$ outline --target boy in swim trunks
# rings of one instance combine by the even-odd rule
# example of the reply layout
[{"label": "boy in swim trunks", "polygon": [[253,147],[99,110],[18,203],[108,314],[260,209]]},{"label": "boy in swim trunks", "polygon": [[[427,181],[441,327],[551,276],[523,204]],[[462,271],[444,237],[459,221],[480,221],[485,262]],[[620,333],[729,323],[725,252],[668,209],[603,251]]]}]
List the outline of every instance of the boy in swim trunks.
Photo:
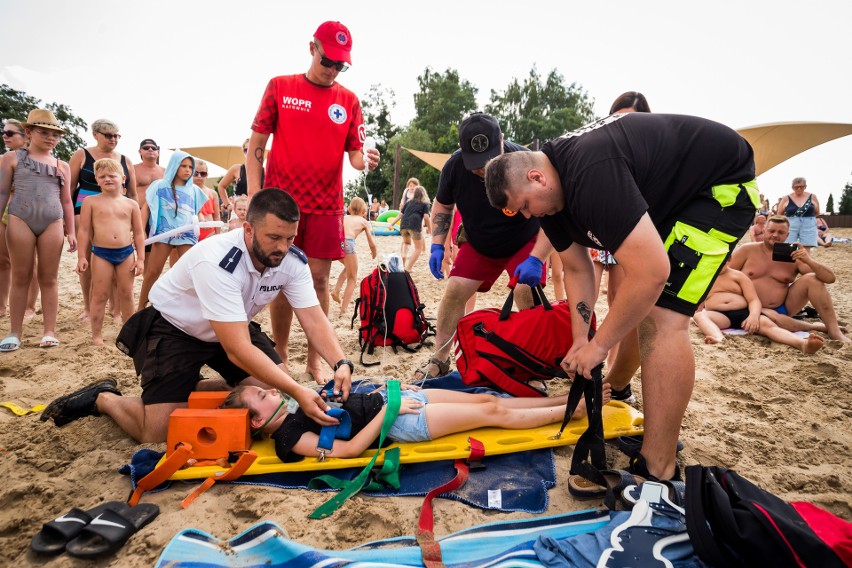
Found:
[{"label": "boy in swim trunks", "polygon": [[705,343],[710,344],[720,343],[723,339],[722,329],[735,328],[765,336],[776,342],[796,347],[806,354],[814,354],[825,345],[824,339],[811,332],[807,338],[802,338],[776,325],[772,320],[761,314],[762,307],[753,284],[749,278],[741,272],[730,268],[726,265],[719,274],[705,301],[705,309],[694,314],[693,320],[705,336]]},{"label": "boy in swim trunks", "polygon": [[[341,304],[340,316],[348,315],[350,303],[358,277],[358,259],[355,239],[362,233],[366,234],[372,257],[376,258],[377,250],[375,241],[372,234],[372,226],[366,219],[367,206],[363,199],[356,197],[349,202],[348,213],[343,219],[344,233],[344,249],[345,255],[343,259],[344,269],[340,274],[337,282],[331,294],[332,299]],[[341,302],[340,291],[345,281],[346,286]]]},{"label": "boy in swim trunks", "polygon": [[[134,313],[133,286],[134,277],[140,275],[144,269],[144,229],[139,206],[135,200],[123,197],[121,192],[124,175],[120,164],[113,159],[105,158],[94,162],[95,178],[101,190],[100,194],[90,196],[83,201],[80,218],[77,273],[82,273],[90,268],[92,277],[90,315],[93,345],[103,346],[102,330],[105,304],[111,293],[113,277],[117,282],[122,318],[125,322]],[[87,260],[85,252],[91,247],[91,262]]]}]

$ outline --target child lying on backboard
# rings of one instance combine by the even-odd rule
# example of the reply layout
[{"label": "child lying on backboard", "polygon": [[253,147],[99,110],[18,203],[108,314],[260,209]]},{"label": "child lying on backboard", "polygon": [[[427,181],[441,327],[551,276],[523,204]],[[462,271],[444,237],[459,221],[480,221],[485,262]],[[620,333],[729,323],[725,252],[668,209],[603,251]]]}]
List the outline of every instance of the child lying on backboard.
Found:
[{"label": "child lying on backboard", "polygon": [[[526,429],[561,422],[568,396],[548,398],[503,398],[487,394],[475,394],[439,389],[425,389],[412,385],[402,385],[399,414],[387,435],[391,441],[404,442],[426,441],[450,434],[485,427],[496,427],[510,429]],[[297,460],[294,455],[311,457],[320,454],[317,448],[321,426],[309,418],[285,395],[274,389],[265,390],[255,386],[239,386],[231,392],[221,408],[249,408],[252,429],[262,431],[271,436],[275,443],[276,454],[284,462]],[[326,452],[330,457],[343,458],[357,457],[370,447],[376,448],[386,410],[387,390],[382,388],[369,394],[352,393],[341,407],[348,412],[352,422],[351,439],[334,441],[333,452]],[[582,400],[572,418],[586,417],[585,404]],[[610,384],[603,383],[603,404],[610,400]]]}]

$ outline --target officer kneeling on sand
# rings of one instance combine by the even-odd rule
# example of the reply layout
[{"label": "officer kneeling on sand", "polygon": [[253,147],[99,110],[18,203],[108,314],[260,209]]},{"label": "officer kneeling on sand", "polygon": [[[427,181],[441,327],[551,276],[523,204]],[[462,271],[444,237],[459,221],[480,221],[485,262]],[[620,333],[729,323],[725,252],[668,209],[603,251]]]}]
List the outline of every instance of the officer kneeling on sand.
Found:
[{"label": "officer kneeling on sand", "polygon": [[348,397],[354,364],[346,359],[333,330],[318,301],[305,255],[292,245],[299,222],[299,207],[287,192],[272,188],[259,191],[252,199],[243,228],[201,242],[190,249],[151,289],[150,306],[133,315],[123,327],[115,344],[126,354],[133,357],[137,374],[141,374],[142,398],[122,397],[113,379],[104,380],[54,400],[40,417],[44,421],[52,418],[58,427],[82,417],[106,414],[139,443],[166,441],[168,417],[175,408],[185,407],[189,396],[201,379],[199,370],[205,364],[220,374],[229,385],[244,384],[276,388],[293,397],[305,413],[321,424],[336,424],[337,420],[325,414],[329,407],[316,391],[298,384],[285,371],[269,337],[251,319],[282,292],[291,304],[310,342],[334,369],[334,394]]}]

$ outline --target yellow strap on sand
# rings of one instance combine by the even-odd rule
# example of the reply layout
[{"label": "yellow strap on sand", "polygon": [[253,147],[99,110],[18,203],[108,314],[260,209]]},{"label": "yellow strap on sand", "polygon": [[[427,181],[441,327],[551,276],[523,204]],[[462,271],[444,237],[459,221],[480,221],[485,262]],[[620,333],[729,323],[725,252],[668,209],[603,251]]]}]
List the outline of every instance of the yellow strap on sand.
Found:
[{"label": "yellow strap on sand", "polygon": [[5,407],[12,411],[15,415],[20,416],[24,416],[30,413],[37,413],[42,411],[47,407],[44,405],[38,405],[34,406],[30,409],[26,409],[11,402],[0,402],[0,407]]}]

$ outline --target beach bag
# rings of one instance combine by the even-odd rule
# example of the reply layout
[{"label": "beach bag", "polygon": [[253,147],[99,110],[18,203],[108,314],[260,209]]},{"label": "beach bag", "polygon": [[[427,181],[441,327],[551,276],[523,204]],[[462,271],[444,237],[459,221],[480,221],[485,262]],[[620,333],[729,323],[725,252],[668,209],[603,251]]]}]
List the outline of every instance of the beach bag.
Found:
[{"label": "beach bag", "polygon": [[465,316],[458,323],[456,334],[456,364],[464,383],[476,386],[497,387],[513,396],[534,397],[548,396],[545,389],[530,385],[530,381],[539,381],[544,384],[553,377],[568,377],[559,365],[573,343],[570,309],[566,301],[549,302],[540,286],[533,287],[534,307],[516,312],[512,311],[514,295],[514,280],[510,284],[511,290],[502,308],[489,308],[476,310]]},{"label": "beach bag", "polygon": [[686,468],[686,515],[687,529],[695,551],[702,560],[713,566],[738,567],[755,566],[832,568],[852,565],[852,525],[826,511],[806,502],[787,502],[760,488],[731,470],[722,467],[694,465]]},{"label": "beach bag", "polygon": [[364,366],[378,366],[379,362],[364,362],[364,353],[372,355],[376,347],[391,346],[395,353],[398,347],[411,353],[428,344],[425,340],[429,337],[435,335],[434,327],[427,320],[424,313],[425,305],[421,303],[417,289],[408,272],[404,271],[389,271],[385,265],[379,265],[373,272],[362,280],[360,287],[360,296],[356,301],[351,326],[360,318],[359,343],[361,348],[360,363]]}]

